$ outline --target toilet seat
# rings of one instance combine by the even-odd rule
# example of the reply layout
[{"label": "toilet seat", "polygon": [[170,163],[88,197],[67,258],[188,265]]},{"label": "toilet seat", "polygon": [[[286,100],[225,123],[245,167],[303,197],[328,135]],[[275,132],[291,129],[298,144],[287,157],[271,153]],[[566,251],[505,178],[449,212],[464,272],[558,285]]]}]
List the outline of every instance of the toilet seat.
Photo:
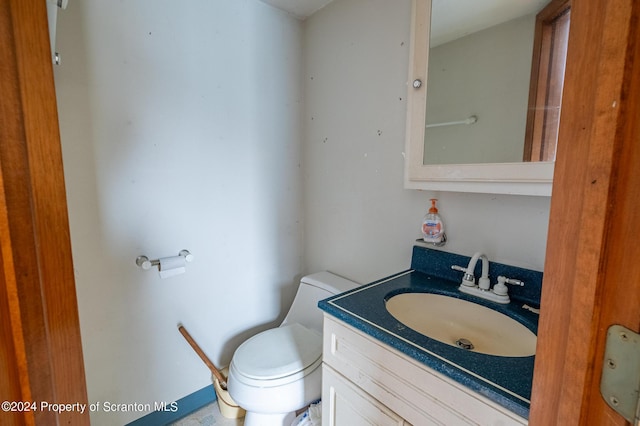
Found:
[{"label": "toilet seat", "polygon": [[300,379],[316,369],[322,363],[322,335],[316,331],[309,329],[297,323],[293,323],[257,334],[243,343],[234,354],[230,368],[237,380],[249,386],[264,387],[280,386]]}]

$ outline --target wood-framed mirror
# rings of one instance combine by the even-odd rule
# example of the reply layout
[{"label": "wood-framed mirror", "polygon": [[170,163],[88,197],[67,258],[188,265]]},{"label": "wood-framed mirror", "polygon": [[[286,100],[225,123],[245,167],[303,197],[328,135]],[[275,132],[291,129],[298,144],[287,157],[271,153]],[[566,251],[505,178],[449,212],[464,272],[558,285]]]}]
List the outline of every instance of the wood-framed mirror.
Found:
[{"label": "wood-framed mirror", "polygon": [[[545,0],[509,1],[501,5],[499,0],[471,0],[465,7],[464,0],[413,0],[412,18],[405,161],[405,188],[420,189],[550,196],[552,184],[558,121],[564,74],[570,5],[569,0],[553,0],[545,6]],[[470,24],[461,15],[461,11],[467,11],[476,20]],[[515,3],[528,3],[523,11],[512,10]],[[475,10],[479,6],[487,6],[482,10]],[[484,64],[494,68],[483,69]]]}]

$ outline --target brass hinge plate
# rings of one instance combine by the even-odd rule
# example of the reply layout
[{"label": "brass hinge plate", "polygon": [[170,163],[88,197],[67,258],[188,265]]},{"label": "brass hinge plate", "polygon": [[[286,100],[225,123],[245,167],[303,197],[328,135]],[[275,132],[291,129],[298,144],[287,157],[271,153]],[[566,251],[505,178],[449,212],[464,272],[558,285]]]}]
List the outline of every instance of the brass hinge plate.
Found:
[{"label": "brass hinge plate", "polygon": [[620,325],[612,325],[608,330],[600,388],[601,394],[609,406],[634,425],[640,421],[640,335]]}]

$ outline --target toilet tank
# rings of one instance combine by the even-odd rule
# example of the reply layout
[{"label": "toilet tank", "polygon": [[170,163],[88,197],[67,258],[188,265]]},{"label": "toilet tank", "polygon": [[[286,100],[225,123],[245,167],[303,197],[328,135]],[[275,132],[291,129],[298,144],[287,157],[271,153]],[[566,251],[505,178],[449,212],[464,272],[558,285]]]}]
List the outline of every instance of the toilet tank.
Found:
[{"label": "toilet tank", "polygon": [[361,285],[353,281],[341,277],[330,272],[325,271],[308,275],[302,278],[297,292],[291,307],[281,326],[290,323],[298,323],[308,328],[322,331],[322,325],[323,315],[321,310],[317,307],[317,303],[321,300],[354,288]]}]

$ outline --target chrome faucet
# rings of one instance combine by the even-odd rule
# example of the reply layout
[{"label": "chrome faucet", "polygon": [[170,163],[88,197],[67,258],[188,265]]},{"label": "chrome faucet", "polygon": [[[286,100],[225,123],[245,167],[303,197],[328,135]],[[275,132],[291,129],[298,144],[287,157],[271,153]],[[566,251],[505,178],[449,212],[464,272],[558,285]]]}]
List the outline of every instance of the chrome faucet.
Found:
[{"label": "chrome faucet", "polygon": [[[524,286],[524,282],[514,279],[499,276],[498,281],[492,290],[489,275],[489,261],[486,255],[480,252],[476,252],[469,261],[467,268],[456,265],[452,265],[452,269],[459,271],[464,272],[463,277],[458,291],[498,303],[507,304],[511,301],[508,295],[508,290],[505,284]],[[477,261],[482,258],[482,275],[478,280],[478,284],[476,285],[474,273]]]}]

